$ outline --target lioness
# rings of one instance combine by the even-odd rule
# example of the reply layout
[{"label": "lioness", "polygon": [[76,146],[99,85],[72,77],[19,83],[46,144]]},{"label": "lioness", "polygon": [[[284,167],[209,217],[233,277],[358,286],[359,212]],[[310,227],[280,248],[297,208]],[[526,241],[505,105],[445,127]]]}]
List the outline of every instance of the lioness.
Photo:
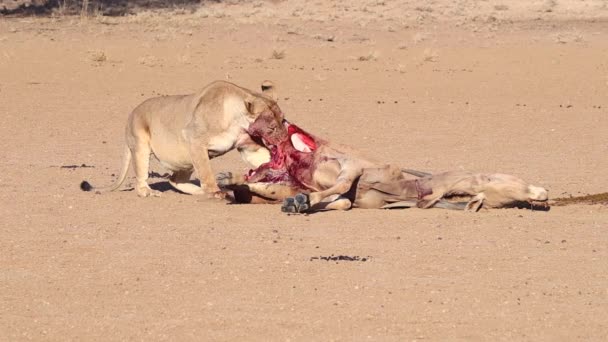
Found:
[{"label": "lioness", "polygon": [[[503,174],[484,174],[461,171],[453,171],[432,175],[410,170],[405,170],[389,165],[380,164],[363,157],[344,147],[339,147],[306,132],[284,120],[281,114],[268,113],[258,117],[248,130],[251,135],[259,137],[271,151],[271,161],[241,177],[226,173],[218,175],[218,181],[222,186],[233,187],[236,197],[243,198],[242,184],[252,193],[250,202],[285,199],[281,210],[288,212],[302,212],[318,209],[348,209],[352,207],[369,208],[407,207],[461,209],[476,211],[483,206],[490,208],[517,206],[521,201],[545,205],[548,198],[546,189],[531,185],[517,177]],[[444,199],[455,196],[471,198],[465,203],[452,203]],[[405,178],[403,172],[419,177],[414,179]]]},{"label": "lioness", "polygon": [[[269,81],[262,82],[262,93],[257,93],[225,81],[215,81],[196,93],[188,95],[163,96],[148,99],[134,109],[128,119],[126,129],[126,145],[124,153],[122,168],[116,181],[110,186],[99,188],[94,187],[84,180],[81,184],[81,189],[85,191],[115,191],[124,181],[132,159],[136,176],[136,192],[140,197],[159,196],[159,192],[151,189],[147,182],[149,169],[149,154],[153,153],[163,166],[173,172],[169,182],[175,189],[188,194],[204,194],[211,198],[223,198],[224,194],[217,185],[210,164],[210,159],[221,155],[235,148],[239,151],[244,160],[255,167],[269,160],[269,153],[267,149],[253,141],[247,131],[248,126],[263,112],[268,116],[283,116],[277,103],[273,84]],[[200,187],[189,182],[190,176],[195,169],[200,181]]]}]

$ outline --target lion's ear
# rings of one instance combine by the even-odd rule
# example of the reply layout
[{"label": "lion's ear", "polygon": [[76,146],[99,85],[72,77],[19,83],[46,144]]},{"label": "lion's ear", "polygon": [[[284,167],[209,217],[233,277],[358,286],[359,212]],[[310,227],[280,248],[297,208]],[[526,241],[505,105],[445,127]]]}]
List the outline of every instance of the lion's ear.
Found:
[{"label": "lion's ear", "polygon": [[273,82],[268,80],[266,80],[262,82],[261,87],[262,92],[271,98],[276,101],[278,100],[278,96],[276,93],[276,88]]},{"label": "lion's ear", "polygon": [[245,99],[244,103],[247,111],[247,114],[250,116],[254,116],[254,108],[253,101],[252,101],[249,99]]}]

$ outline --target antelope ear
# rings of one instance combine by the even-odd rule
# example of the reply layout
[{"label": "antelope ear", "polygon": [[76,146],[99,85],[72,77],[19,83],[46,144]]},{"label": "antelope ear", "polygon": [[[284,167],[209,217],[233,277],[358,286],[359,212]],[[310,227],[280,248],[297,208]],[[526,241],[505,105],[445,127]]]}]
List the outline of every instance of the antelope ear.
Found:
[{"label": "antelope ear", "polygon": [[276,88],[273,82],[268,80],[266,80],[262,82],[261,87],[262,92],[271,98],[275,101],[279,100],[278,99],[278,95],[276,93]]},{"label": "antelope ear", "polygon": [[310,141],[307,141],[309,138],[304,135],[300,133],[293,133],[290,138],[291,142],[295,149],[301,152],[309,153],[313,151],[314,144],[313,146]]}]

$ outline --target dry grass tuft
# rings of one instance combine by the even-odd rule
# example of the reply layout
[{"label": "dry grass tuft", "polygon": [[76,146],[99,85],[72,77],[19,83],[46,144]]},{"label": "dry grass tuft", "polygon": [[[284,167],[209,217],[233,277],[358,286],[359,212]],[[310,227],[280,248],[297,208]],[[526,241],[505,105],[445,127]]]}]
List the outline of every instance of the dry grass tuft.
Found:
[{"label": "dry grass tuft", "polygon": [[85,22],[88,18],[89,12],[89,0],[83,0],[82,2],[82,6],[80,14],[81,20],[85,20]]},{"label": "dry grass tuft", "polygon": [[67,9],[68,1],[66,0],[59,0],[58,3],[58,5],[56,9],[54,9],[52,15],[55,16],[63,16],[67,14],[68,7]]},{"label": "dry grass tuft", "polygon": [[574,42],[576,43],[580,43],[584,41],[584,38],[582,34],[578,32],[574,32],[572,33],[560,33],[555,36],[555,42],[561,44],[565,44]]},{"label": "dry grass tuft", "polygon": [[273,51],[270,58],[272,59],[276,59],[278,60],[283,59],[286,57],[286,53],[285,50],[273,50]]},{"label": "dry grass tuft", "polygon": [[334,42],[335,40],[335,36],[333,35],[327,35],[317,34],[313,36],[314,39],[331,42]]},{"label": "dry grass tuft", "polygon": [[420,12],[424,12],[431,13],[434,11],[432,7],[428,6],[418,6],[414,8],[416,9],[415,10]]},{"label": "dry grass tuft", "polygon": [[191,57],[189,53],[184,54],[178,55],[177,59],[178,63],[185,65],[187,65],[191,64]]},{"label": "dry grass tuft", "polygon": [[88,52],[88,60],[92,62],[96,65],[100,65],[104,62],[107,61],[107,56],[104,51],[98,50],[91,50],[89,51]]},{"label": "dry grass tuft", "polygon": [[158,66],[162,66],[162,61],[156,57],[151,55],[148,55],[141,57],[138,59],[138,63],[145,66],[152,67]]},{"label": "dry grass tuft", "polygon": [[548,12],[553,12],[554,7],[558,6],[557,5],[557,1],[555,0],[547,0],[544,5],[544,12],[550,13]]},{"label": "dry grass tuft", "polygon": [[439,56],[437,51],[432,49],[431,49],[428,48],[424,50],[423,55],[423,61],[426,62],[437,62]]},{"label": "dry grass tuft", "polygon": [[379,54],[377,51],[373,51],[366,55],[360,56],[357,59],[360,61],[375,61],[379,58]]},{"label": "dry grass tuft", "polygon": [[415,34],[414,34],[412,38],[413,42],[416,44],[418,44],[426,40],[427,40],[428,36],[426,33],[419,32]]}]

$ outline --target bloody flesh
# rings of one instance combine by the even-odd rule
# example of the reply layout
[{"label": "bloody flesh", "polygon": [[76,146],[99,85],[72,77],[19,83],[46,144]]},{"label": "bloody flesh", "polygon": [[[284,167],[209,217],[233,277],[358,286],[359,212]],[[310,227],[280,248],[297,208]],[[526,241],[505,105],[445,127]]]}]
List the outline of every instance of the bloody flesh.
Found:
[{"label": "bloody flesh", "polygon": [[266,182],[287,184],[297,186],[303,189],[311,189],[312,175],[314,171],[314,151],[321,141],[295,125],[285,122],[285,126],[287,129],[287,134],[275,145],[269,147],[271,159],[268,163],[263,164],[255,170],[250,170],[246,178],[248,182]]}]

